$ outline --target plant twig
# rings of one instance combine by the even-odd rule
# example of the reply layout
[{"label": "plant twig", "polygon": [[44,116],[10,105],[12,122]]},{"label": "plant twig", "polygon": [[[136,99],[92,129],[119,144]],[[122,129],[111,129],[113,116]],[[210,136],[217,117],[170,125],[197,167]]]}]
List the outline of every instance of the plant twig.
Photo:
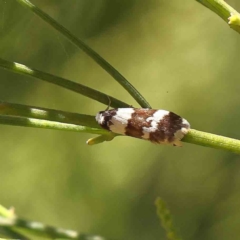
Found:
[{"label": "plant twig", "polygon": [[239,33],[240,33],[240,15],[238,11],[237,11],[223,0],[195,0],[200,3],[214,12],[219,16],[233,29]]},{"label": "plant twig", "polygon": [[[87,234],[82,234],[76,231],[58,228],[51,226],[38,222],[29,221],[24,219],[19,218],[15,215],[13,216],[9,216],[12,214],[6,214],[7,211],[12,211],[7,209],[0,205],[0,225],[1,227],[9,230],[9,232],[13,232],[12,228],[13,230],[14,228],[14,232],[16,235],[15,231],[19,230],[24,231],[24,233],[32,234],[33,235],[38,236],[42,236],[47,237],[53,239],[60,238],[69,239],[90,240],[106,240],[106,239],[100,236],[93,235]],[[24,236],[26,238],[20,238],[23,239],[29,239]]]},{"label": "plant twig", "polygon": [[57,85],[69,90],[73,91],[100,102],[113,107],[113,108],[124,107],[129,107],[130,105],[119,100],[113,97],[100,92],[91,88],[87,87],[83,85],[63,78],[31,68],[25,65],[13,62],[8,61],[0,58],[0,67],[13,72],[24,75],[40,79],[41,80]]},{"label": "plant twig", "polygon": [[10,237],[11,239],[12,240],[29,240],[31,239],[22,234],[17,232],[17,231],[12,229],[11,227],[5,226],[0,226],[0,230],[1,236],[3,235],[8,237],[8,239],[6,239],[0,238],[0,240],[9,240]]},{"label": "plant twig", "polygon": [[87,143],[88,145],[92,145],[111,140],[118,135],[108,131],[100,127],[97,123],[94,116],[87,115],[83,114],[73,113],[56,110],[45,108],[39,108],[37,107],[18,104],[4,102],[0,102],[0,124],[13,125],[18,126],[31,127],[51,129],[59,130],[78,131],[98,134],[102,134],[101,135],[88,140]]},{"label": "plant twig", "polygon": [[87,115],[83,114],[67,112],[63,111],[46,108],[42,108],[34,106],[30,106],[19,104],[0,101],[0,115],[12,116],[19,117],[28,118],[32,118],[40,120],[46,120],[64,123],[80,125],[95,128],[100,128],[94,117],[94,116]]},{"label": "plant twig", "polygon": [[200,131],[194,129],[190,129],[190,130],[186,136],[182,139],[182,141],[207,147],[208,147],[225,150],[230,151],[235,153],[240,154],[240,140],[235,139],[222,136],[209,133]]},{"label": "plant twig", "polygon": [[145,99],[130,82],[128,82],[126,78],[122,75],[111,65],[97,53],[87,45],[81,40],[76,37],[69,31],[40,9],[29,1],[30,0],[15,0],[17,1],[25,7],[32,11],[39,17],[46,22],[56,30],[63,35],[71,42],[82,50],[89,56],[97,63],[115,79],[118,83],[122,85],[137,102],[144,108],[148,108],[152,107],[150,105]]},{"label": "plant twig", "polygon": [[104,135],[104,134],[108,135],[110,133],[109,132],[103,129],[97,128],[92,128],[78,125],[62,123],[51,121],[34,119],[32,118],[25,118],[9,116],[0,115],[0,124],[2,124],[16,126],[32,127],[37,128],[51,129],[58,130],[72,131],[89,133],[98,134]]},{"label": "plant twig", "polygon": [[157,198],[155,202],[155,204],[157,208],[157,214],[161,222],[161,224],[164,229],[166,233],[167,237],[168,240],[180,240],[182,239],[178,237],[175,229],[173,225],[173,222],[171,214],[169,210],[166,205],[166,204],[161,198]]},{"label": "plant twig", "polygon": [[[15,230],[8,226],[4,226],[0,224],[0,232],[5,236],[12,237],[10,238],[15,239],[28,240],[28,238],[20,233],[19,233]],[[1,205],[0,206],[0,216],[7,219],[14,219],[15,217],[15,215],[14,208],[7,209]]]},{"label": "plant twig", "polygon": [[51,121],[37,119],[31,118],[25,118],[12,116],[0,115],[0,124],[2,124],[16,126],[30,127],[39,128],[49,129],[60,130],[71,131],[89,133],[103,135],[110,135],[109,131],[106,130],[99,127],[100,128],[94,128],[83,126],[72,124],[63,123]]},{"label": "plant twig", "polygon": [[35,235],[36,236],[42,236],[47,237],[53,239],[60,238],[69,239],[90,240],[96,240],[94,239],[101,240],[106,240],[106,239],[100,236],[93,235],[87,234],[83,234],[73,230],[69,230],[55,227],[47,225],[43,223],[39,222],[30,221],[18,218],[13,219],[9,219],[1,217],[0,218],[0,226],[8,226],[8,228],[16,228],[20,230],[24,230],[24,232]]}]

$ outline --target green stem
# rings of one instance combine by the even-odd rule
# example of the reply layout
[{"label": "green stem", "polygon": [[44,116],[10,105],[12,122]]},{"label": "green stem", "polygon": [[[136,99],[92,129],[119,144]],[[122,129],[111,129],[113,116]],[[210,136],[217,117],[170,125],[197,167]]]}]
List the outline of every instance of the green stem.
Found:
[{"label": "green stem", "polygon": [[17,231],[12,229],[11,227],[5,226],[0,226],[0,230],[1,236],[3,235],[8,237],[8,239],[6,239],[0,238],[0,240],[8,240],[10,239],[15,240],[19,239],[24,240],[30,240],[30,238],[28,238],[22,234],[17,232]]},{"label": "green stem", "polygon": [[[240,27],[239,23],[240,15],[236,10],[224,1],[222,0],[195,0],[200,3],[214,12],[219,16],[226,22],[228,23],[230,27],[239,33],[240,33]],[[231,18],[235,19],[233,20],[233,22]],[[237,18],[237,22],[236,20]]]},{"label": "green stem", "polygon": [[25,65],[13,62],[8,61],[0,58],[0,67],[4,68],[4,69],[24,75],[36,78],[65,88],[83,95],[110,106],[114,108],[123,107],[128,107],[131,106],[113,97],[107,95],[91,88],[85,86],[69,80],[50,74],[34,69],[31,68]]},{"label": "green stem", "polygon": [[177,234],[175,229],[173,225],[173,222],[172,217],[170,211],[167,207],[165,202],[162,199],[158,197],[155,202],[155,204],[157,208],[157,214],[161,222],[161,224],[164,229],[166,233],[167,237],[168,240],[181,240],[181,239]]},{"label": "green stem", "polygon": [[[0,206],[0,226],[6,233],[13,235],[14,233],[16,237],[21,235],[17,233],[19,229],[22,232],[30,234],[34,234],[36,236],[42,236],[47,237],[53,239],[59,238],[70,239],[92,240],[96,239],[103,240],[107,240],[104,238],[99,236],[95,236],[87,234],[82,234],[76,231],[63,229],[58,228],[51,226],[38,222],[29,221],[16,217],[12,209],[7,209],[1,205]],[[17,239],[29,239],[24,236],[20,238]]]},{"label": "green stem", "polygon": [[[15,239],[28,240],[28,238],[14,230],[15,229],[12,229],[8,226],[0,226],[0,230],[1,234],[5,235],[6,236],[11,237],[11,239]],[[1,205],[0,206],[0,216],[5,218],[8,219],[14,219],[15,217],[14,209],[13,208],[9,209],[7,209]]]},{"label": "green stem", "polygon": [[88,145],[92,145],[106,141],[112,140],[117,134],[112,133],[100,127],[96,121],[94,116],[91,116],[83,114],[73,113],[56,110],[23,105],[19,104],[0,102],[0,124],[4,124],[20,126],[28,127],[45,128],[55,129],[59,130],[78,131],[98,134],[102,134],[100,136],[90,139],[87,142]]},{"label": "green stem", "polygon": [[109,135],[109,131],[103,129],[99,127],[100,128],[94,128],[83,126],[71,124],[55,122],[53,121],[42,120],[31,118],[25,118],[12,116],[0,115],[0,124],[2,124],[16,126],[32,127],[37,128],[51,129],[58,130],[72,131],[90,133],[102,135]]},{"label": "green stem", "polygon": [[85,115],[86,114],[73,113],[57,110],[32,106],[23,105],[19,104],[3,102],[0,101],[0,114],[2,115],[19,117],[28,118],[32,118],[40,120],[46,120],[63,123],[80,125],[95,128],[100,128],[94,117],[95,116]]},{"label": "green stem", "polygon": [[144,108],[148,108],[152,107],[149,104],[141,94],[137,91],[132,84],[128,82],[126,78],[122,75],[111,65],[97,53],[88,46],[81,40],[76,37],[69,31],[61,25],[59,24],[52,18],[36,6],[32,4],[29,0],[15,0],[17,1],[25,7],[32,11],[39,17],[50,25],[56,30],[63,35],[71,42],[82,50],[89,56],[97,63],[115,79],[118,83],[122,85],[137,102]]},{"label": "green stem", "polygon": [[31,234],[40,237],[46,237],[52,239],[62,238],[67,239],[91,240],[97,239],[102,240],[107,240],[104,238],[99,236],[86,234],[82,234],[76,231],[58,228],[44,224],[40,222],[36,222],[24,220],[25,219],[15,218],[11,219],[2,217],[0,217],[0,226],[7,227],[11,230],[13,228],[17,230],[20,230],[27,234]]},{"label": "green stem", "polygon": [[200,131],[192,129],[188,132],[188,133],[182,140],[182,141],[194,144],[203,146],[208,147],[230,151],[235,153],[240,154],[240,140],[230,138],[205,132]]}]

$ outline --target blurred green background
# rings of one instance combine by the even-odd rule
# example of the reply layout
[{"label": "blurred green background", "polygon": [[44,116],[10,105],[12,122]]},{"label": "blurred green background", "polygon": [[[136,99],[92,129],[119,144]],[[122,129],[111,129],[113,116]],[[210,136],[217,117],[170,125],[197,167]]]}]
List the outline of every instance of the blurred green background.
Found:
[{"label": "blurred green background", "polygon": [[[14,206],[19,216],[57,226],[100,235],[113,239],[136,239],[140,240],[165,239],[165,234],[159,223],[154,204],[157,195],[166,201],[173,215],[176,227],[183,239],[208,240],[238,239],[240,234],[240,159],[238,155],[185,143],[183,148],[161,146],[133,138],[119,137],[109,142],[90,147],[84,142],[94,135],[1,125],[0,164],[0,203],[7,207]],[[35,0],[34,3],[77,36],[81,38],[123,74],[146,98],[154,108],[172,110],[187,119],[195,129],[240,139],[239,126],[240,113],[239,70],[240,36],[229,28],[220,18],[195,1],[125,0]],[[1,0],[0,5],[0,56],[7,60],[19,62],[43,71],[67,78],[102,91],[133,105],[138,106],[128,93],[94,62],[39,18],[13,0]],[[56,86],[0,69],[0,100],[93,115],[107,107],[104,105]],[[240,1],[227,1],[240,11]]]}]

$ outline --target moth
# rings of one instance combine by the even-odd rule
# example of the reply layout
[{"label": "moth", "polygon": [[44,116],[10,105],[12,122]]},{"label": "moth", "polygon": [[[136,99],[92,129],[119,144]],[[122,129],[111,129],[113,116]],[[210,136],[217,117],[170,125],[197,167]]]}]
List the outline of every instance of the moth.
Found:
[{"label": "moth", "polygon": [[174,113],[170,111],[144,108],[118,108],[104,111],[100,111],[96,116],[96,120],[101,127],[115,133],[151,141],[151,142],[159,144],[170,144],[176,146],[181,146],[180,140],[185,136],[190,128],[189,122],[185,119]]}]

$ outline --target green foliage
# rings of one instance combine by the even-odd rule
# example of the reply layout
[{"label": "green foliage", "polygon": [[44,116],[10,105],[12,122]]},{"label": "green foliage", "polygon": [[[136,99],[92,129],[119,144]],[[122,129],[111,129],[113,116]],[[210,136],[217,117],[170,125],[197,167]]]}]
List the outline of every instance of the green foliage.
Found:
[{"label": "green foliage", "polygon": [[165,231],[166,231],[167,239],[172,240],[180,240],[182,239],[178,237],[176,233],[176,231],[173,226],[173,222],[171,214],[169,210],[166,205],[166,204],[161,198],[157,198],[155,202],[155,204],[157,208],[157,214],[161,222],[161,224]]}]

